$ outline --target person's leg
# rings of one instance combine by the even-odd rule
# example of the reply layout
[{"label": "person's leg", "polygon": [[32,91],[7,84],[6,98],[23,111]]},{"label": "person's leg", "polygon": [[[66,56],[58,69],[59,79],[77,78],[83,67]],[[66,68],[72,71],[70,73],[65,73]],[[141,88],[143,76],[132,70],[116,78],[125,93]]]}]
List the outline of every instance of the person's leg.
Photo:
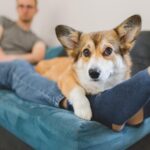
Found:
[{"label": "person's leg", "polygon": [[99,121],[100,122],[112,128],[114,123],[114,125],[116,125],[120,126],[126,123],[132,124],[137,123],[139,123],[143,121],[144,117],[146,117],[150,116],[150,68],[148,68],[138,73],[130,79],[118,85],[117,85],[113,88],[103,92],[95,96],[88,96],[91,106],[93,114],[93,120]]},{"label": "person's leg", "polygon": [[38,103],[43,104],[59,107],[60,102],[61,102],[64,97],[58,88],[55,82],[49,80],[40,76],[39,74],[35,72],[33,66],[31,66],[28,62],[20,60],[15,60],[17,61],[8,62],[4,62],[0,63],[0,87],[5,87],[5,88],[13,90],[17,95],[23,99]]}]

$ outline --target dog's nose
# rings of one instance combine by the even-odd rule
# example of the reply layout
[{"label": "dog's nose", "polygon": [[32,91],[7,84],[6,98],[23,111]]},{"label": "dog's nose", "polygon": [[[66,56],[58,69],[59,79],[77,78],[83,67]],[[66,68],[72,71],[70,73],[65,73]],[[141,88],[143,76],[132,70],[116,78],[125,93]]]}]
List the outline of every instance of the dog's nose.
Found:
[{"label": "dog's nose", "polygon": [[98,78],[100,75],[100,70],[96,69],[90,69],[89,72],[90,77],[93,79],[98,79]]}]

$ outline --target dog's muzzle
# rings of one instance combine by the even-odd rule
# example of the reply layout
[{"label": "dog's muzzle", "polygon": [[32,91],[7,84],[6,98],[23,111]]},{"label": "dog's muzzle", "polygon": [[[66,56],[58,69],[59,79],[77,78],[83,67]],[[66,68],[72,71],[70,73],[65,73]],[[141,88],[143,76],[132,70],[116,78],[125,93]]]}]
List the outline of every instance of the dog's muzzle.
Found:
[{"label": "dog's muzzle", "polygon": [[96,68],[94,69],[90,69],[89,71],[89,75],[92,79],[97,80],[99,78],[101,71]]}]

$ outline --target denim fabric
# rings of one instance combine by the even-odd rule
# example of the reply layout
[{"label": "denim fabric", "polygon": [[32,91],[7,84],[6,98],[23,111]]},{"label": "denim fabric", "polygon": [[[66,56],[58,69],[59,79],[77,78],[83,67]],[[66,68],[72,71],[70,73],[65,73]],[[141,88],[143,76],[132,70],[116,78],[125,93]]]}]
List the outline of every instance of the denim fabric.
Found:
[{"label": "denim fabric", "polygon": [[60,102],[64,97],[61,93],[56,84],[56,83],[40,76],[40,75],[35,72],[33,66],[31,66],[28,62],[19,60],[15,60],[17,61],[10,62],[6,62],[0,63],[0,86],[1,88],[5,88],[13,90],[19,97],[25,100],[32,101],[36,103],[44,104],[53,106],[58,107]]}]

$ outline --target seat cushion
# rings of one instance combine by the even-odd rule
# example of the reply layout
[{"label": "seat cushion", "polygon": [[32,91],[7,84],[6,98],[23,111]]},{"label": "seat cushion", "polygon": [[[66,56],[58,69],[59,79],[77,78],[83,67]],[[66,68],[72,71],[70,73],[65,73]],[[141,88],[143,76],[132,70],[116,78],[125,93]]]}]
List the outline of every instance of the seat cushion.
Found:
[{"label": "seat cushion", "polygon": [[0,95],[0,124],[5,128],[35,149],[40,150],[51,150],[51,149],[55,150],[59,149],[64,150],[84,150],[82,149],[91,150],[107,150],[111,148],[111,150],[122,150],[127,148],[142,138],[150,132],[150,119],[145,120],[144,124],[142,124],[140,128],[132,127],[126,127],[123,131],[118,133],[111,130],[99,123],[94,121],[87,121],[77,118],[72,112],[58,108],[50,107],[52,106],[41,105],[25,101],[24,101],[19,98],[13,93],[5,90],[1,90]]},{"label": "seat cushion", "polygon": [[60,56],[66,56],[66,52],[65,52],[63,47],[62,46],[58,46],[56,47],[48,47],[46,51],[45,59],[49,59]]}]

